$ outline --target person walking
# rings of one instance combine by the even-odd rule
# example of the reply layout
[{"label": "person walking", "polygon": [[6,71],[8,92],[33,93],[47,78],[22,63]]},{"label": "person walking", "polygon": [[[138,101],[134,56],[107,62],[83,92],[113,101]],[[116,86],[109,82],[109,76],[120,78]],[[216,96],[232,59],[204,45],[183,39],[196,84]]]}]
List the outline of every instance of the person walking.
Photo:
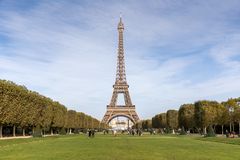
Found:
[{"label": "person walking", "polygon": [[94,138],[95,134],[95,130],[93,128],[91,135],[92,133],[91,137]]},{"label": "person walking", "polygon": [[113,134],[116,138],[116,135],[117,131],[115,130],[113,130]]},{"label": "person walking", "polygon": [[88,137],[90,138],[92,134],[92,131],[90,129],[88,132]]}]

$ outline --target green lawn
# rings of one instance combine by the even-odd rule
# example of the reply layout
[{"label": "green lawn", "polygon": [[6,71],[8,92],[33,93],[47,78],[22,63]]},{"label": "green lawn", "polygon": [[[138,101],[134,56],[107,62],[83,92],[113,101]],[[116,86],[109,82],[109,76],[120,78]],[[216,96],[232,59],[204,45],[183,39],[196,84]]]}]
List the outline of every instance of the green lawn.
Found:
[{"label": "green lawn", "polygon": [[234,159],[233,160],[239,159],[240,155],[240,150],[239,139],[232,139],[229,141],[237,141],[233,144],[227,144],[228,139],[210,138],[201,138],[181,136],[152,136],[148,135],[140,137],[134,137],[125,135],[114,137],[111,135],[98,135],[94,138],[88,138],[83,135],[78,135],[74,136],[65,136],[42,138],[38,138],[7,140],[0,140],[0,159],[7,160],[60,160],[82,160],[86,159],[93,160],[163,160],[226,160]]}]

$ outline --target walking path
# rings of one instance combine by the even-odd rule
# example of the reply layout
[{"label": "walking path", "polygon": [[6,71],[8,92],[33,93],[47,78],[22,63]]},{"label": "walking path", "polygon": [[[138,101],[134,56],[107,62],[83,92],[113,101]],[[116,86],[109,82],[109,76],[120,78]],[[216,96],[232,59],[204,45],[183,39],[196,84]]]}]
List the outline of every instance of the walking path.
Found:
[{"label": "walking path", "polygon": [[0,140],[10,139],[14,139],[27,138],[31,138],[33,136],[16,136],[14,137],[4,137],[0,138]]}]

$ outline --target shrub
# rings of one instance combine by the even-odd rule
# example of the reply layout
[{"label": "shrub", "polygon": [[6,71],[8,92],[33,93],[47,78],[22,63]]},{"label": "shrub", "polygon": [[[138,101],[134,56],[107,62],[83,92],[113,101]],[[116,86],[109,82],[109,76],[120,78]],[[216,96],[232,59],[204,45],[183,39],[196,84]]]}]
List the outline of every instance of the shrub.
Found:
[{"label": "shrub", "polygon": [[89,131],[87,129],[83,129],[82,133],[83,132],[85,134]]},{"label": "shrub", "polygon": [[34,134],[33,132],[33,137],[42,137],[42,128],[41,130],[40,126],[37,126],[35,129]]},{"label": "shrub", "polygon": [[212,127],[213,126],[209,126],[207,129],[207,135],[206,133],[205,137],[215,137],[216,135]]},{"label": "shrub", "polygon": [[73,131],[74,134],[79,134],[80,133],[79,129],[74,129],[74,133]]},{"label": "shrub", "polygon": [[61,128],[60,133],[58,134],[62,135],[66,135],[66,131],[65,128]]},{"label": "shrub", "polygon": [[184,127],[182,127],[180,133],[180,135],[186,135],[187,134]]},{"label": "shrub", "polygon": [[171,134],[172,132],[172,131],[168,126],[165,130],[166,135],[167,134]]}]

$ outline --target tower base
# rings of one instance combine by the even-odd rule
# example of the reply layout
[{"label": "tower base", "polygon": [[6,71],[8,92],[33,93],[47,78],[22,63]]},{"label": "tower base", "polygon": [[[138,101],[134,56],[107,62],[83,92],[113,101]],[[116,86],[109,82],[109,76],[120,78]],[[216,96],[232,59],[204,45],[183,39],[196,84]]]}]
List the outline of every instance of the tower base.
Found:
[{"label": "tower base", "polygon": [[112,107],[108,105],[107,108],[107,110],[102,120],[102,123],[108,124],[111,120],[117,117],[122,116],[120,117],[125,117],[132,121],[135,125],[139,120],[139,118],[136,112],[134,104],[133,106],[116,106]]}]

